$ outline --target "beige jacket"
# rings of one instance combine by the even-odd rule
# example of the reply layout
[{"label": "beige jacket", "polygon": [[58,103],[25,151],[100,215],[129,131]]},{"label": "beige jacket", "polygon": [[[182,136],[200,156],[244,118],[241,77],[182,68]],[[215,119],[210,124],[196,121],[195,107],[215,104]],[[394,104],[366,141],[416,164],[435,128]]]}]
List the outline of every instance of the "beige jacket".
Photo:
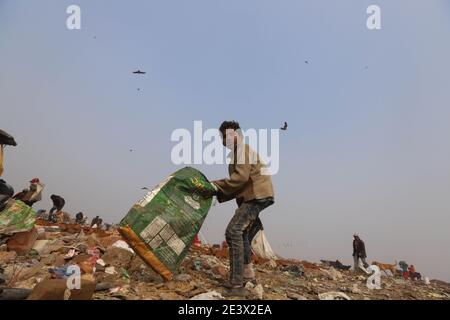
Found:
[{"label": "beige jacket", "polygon": [[230,177],[229,179],[225,179],[213,181],[214,185],[218,188],[219,193],[217,197],[219,202],[225,202],[235,198],[239,205],[243,202],[259,199],[274,197],[274,193],[272,184],[271,175],[262,175],[262,169],[264,168],[264,164],[260,161],[260,156],[246,144],[241,148],[236,148],[228,168]]}]

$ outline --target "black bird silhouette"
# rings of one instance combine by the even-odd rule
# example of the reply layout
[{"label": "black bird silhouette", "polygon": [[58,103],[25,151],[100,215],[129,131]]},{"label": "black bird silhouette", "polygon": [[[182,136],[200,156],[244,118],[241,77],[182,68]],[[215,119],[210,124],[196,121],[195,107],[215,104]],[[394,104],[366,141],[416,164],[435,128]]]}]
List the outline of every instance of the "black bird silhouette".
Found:
[{"label": "black bird silhouette", "polygon": [[285,130],[283,131],[287,130],[288,126],[287,122],[284,122],[284,126],[281,128],[279,129],[281,130]]},{"label": "black bird silhouette", "polygon": [[134,70],[133,74],[138,74],[142,75],[146,74],[146,72],[139,70],[135,71]]},{"label": "black bird silhouette", "polygon": [[142,190],[150,190],[146,187],[143,187]]},{"label": "black bird silhouette", "polygon": [[309,61],[305,60],[305,64],[309,64]]}]

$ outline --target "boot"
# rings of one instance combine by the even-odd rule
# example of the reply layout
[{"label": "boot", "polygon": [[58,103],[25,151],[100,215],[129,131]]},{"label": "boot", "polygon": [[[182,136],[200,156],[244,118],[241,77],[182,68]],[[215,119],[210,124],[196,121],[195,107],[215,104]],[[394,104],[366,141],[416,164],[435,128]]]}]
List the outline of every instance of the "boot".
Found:
[{"label": "boot", "polygon": [[223,296],[226,297],[245,297],[246,295],[246,291],[244,287],[242,286],[231,286],[231,287],[226,289],[223,293]]}]

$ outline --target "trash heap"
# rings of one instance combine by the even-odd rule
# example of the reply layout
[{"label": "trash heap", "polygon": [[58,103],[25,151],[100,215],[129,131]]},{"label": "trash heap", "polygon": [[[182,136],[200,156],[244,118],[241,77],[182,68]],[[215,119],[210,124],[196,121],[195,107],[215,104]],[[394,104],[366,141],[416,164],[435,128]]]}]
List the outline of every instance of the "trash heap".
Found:
[{"label": "trash heap", "polygon": [[[28,231],[0,235],[0,299],[5,300],[27,299],[32,300],[158,300],[202,299],[213,300],[223,299],[220,283],[226,278],[229,270],[228,259],[228,249],[220,245],[193,245],[171,281],[166,281],[139,258],[123,239],[118,230],[113,228],[108,231],[85,227],[75,224],[53,224],[46,221],[36,220],[34,226]],[[450,300],[450,284],[433,279],[429,285],[422,281],[404,280],[400,277],[383,276],[381,280],[381,289],[369,289],[366,285],[369,276],[365,274],[356,274],[349,270],[338,270],[326,264],[317,264],[299,260],[280,259],[276,260],[260,259],[253,257],[257,279],[257,284],[247,283],[247,299],[278,300],[337,300],[356,299],[360,300],[393,299],[441,299]],[[80,289],[66,285],[73,274],[74,266],[80,270]]]}]

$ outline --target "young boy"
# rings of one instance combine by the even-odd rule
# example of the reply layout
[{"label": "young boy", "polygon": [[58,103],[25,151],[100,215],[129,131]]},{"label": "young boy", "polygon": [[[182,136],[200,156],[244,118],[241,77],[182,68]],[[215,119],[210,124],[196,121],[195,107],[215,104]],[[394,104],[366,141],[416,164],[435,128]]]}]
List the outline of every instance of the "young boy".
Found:
[{"label": "young boy", "polygon": [[259,155],[244,143],[239,123],[232,121],[224,121],[220,127],[220,131],[223,139],[223,145],[233,151],[233,156],[228,168],[230,177],[212,182],[216,189],[215,195],[220,203],[236,199],[238,208],[226,229],[226,240],[229,247],[230,265],[229,279],[224,285],[228,290],[224,295],[233,296],[245,296],[244,282],[255,280],[255,276],[251,260],[251,239],[262,225],[259,216],[260,212],[274,203],[274,195],[271,176],[263,173],[264,166],[260,159]]}]

